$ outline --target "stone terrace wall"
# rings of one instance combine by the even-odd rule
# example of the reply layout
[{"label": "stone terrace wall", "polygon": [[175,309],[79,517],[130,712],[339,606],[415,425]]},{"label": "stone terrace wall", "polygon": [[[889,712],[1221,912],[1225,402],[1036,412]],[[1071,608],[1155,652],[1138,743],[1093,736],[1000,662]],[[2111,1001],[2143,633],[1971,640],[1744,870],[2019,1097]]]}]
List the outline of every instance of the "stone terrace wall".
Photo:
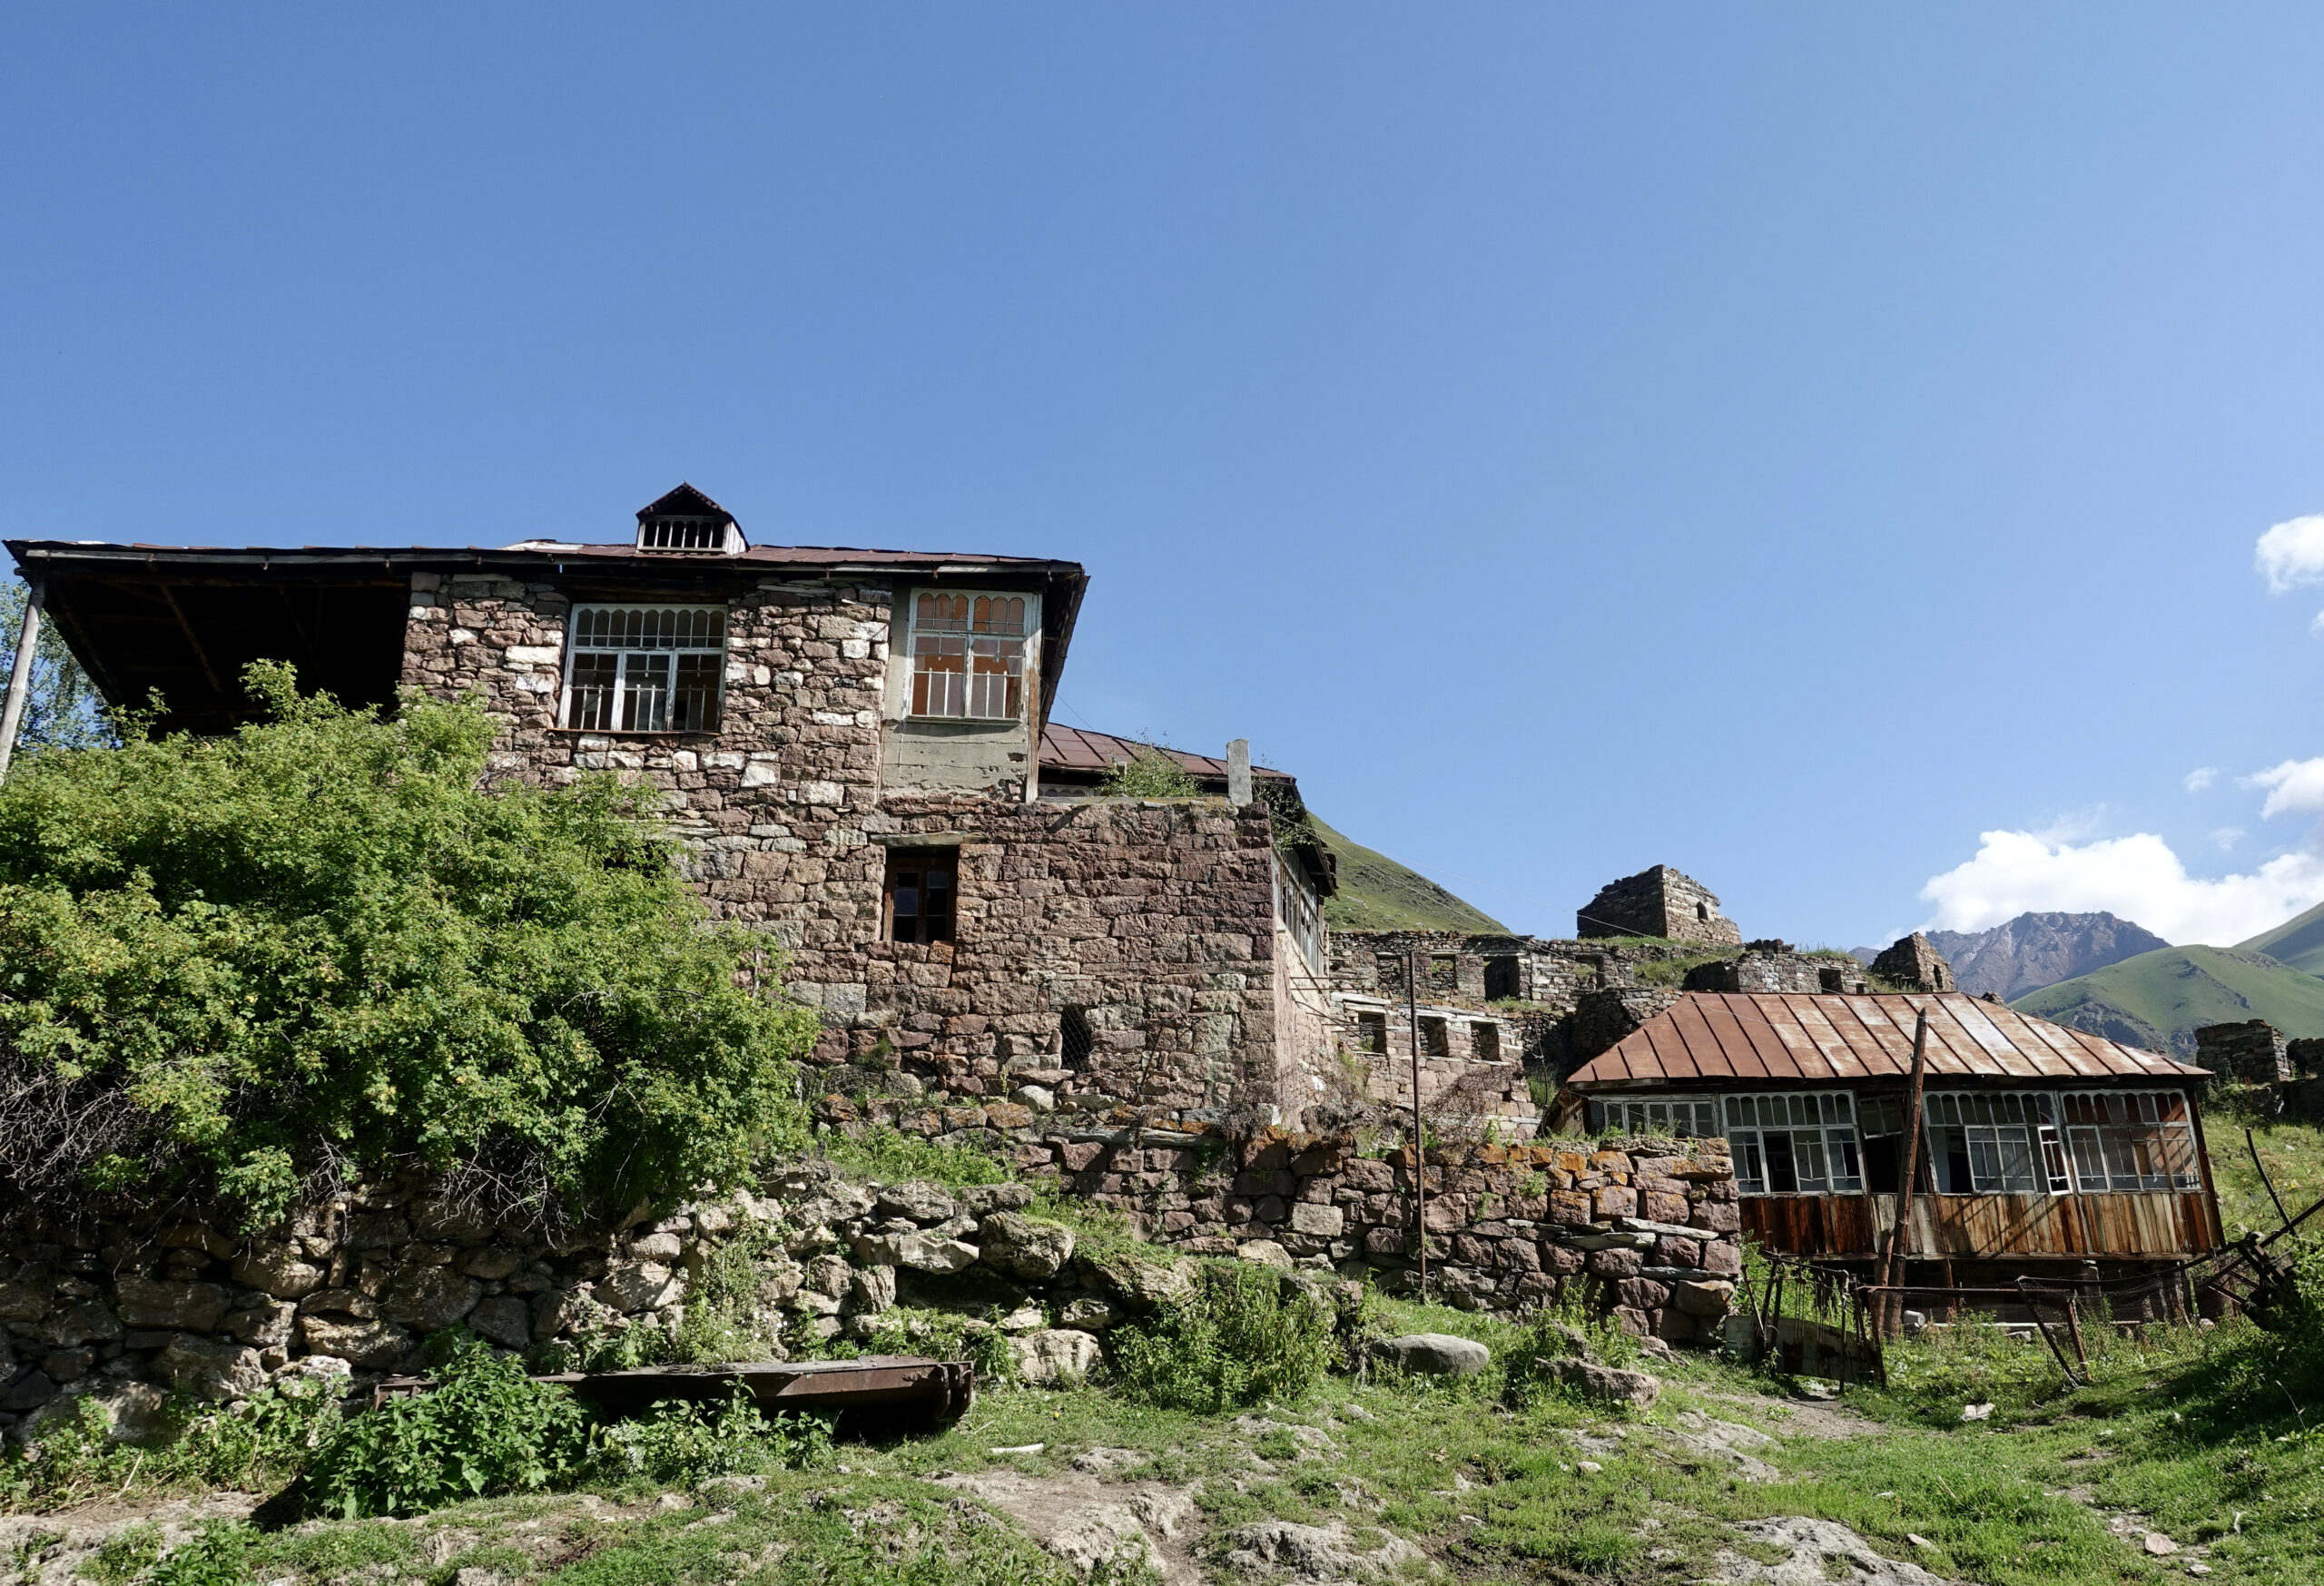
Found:
[{"label": "stone terrace wall", "polygon": [[[742,1229],[766,1230],[757,1323],[793,1354],[842,1334],[866,1336],[898,1303],[960,1310],[1014,1335],[1026,1370],[1090,1364],[1098,1335],[1120,1317],[1185,1291],[1187,1255],[1239,1256],[1333,1280],[1376,1273],[1390,1288],[1411,1288],[1409,1162],[1357,1157],[1346,1143],[1270,1132],[1236,1146],[1212,1135],[1145,1129],[1086,1139],[1018,1130],[1009,1147],[1029,1168],[1024,1181],[962,1190],[851,1183],[820,1162],[796,1164],[750,1192],[603,1234],[549,1242],[436,1199],[410,1181],[364,1187],[251,1237],[222,1219],[44,1222],[20,1215],[0,1229],[0,1424],[13,1432],[60,1397],[95,1391],[123,1413],[151,1414],[165,1387],[218,1400],[245,1395],[281,1371],[378,1374],[416,1367],[425,1335],[457,1323],[511,1350],[563,1339],[613,1322],[675,1327],[706,1254]],[[1652,1154],[1633,1141],[1626,1150],[1575,1143],[1430,1153],[1431,1291],[1465,1307],[1516,1312],[1562,1295],[1610,1313],[1631,1330],[1679,1341],[1712,1337],[1740,1267],[1733,1182],[1725,1157]],[[1075,1259],[1069,1230],[1021,1216],[1041,1179],[1129,1214],[1154,1231],[1153,1244]]]}]

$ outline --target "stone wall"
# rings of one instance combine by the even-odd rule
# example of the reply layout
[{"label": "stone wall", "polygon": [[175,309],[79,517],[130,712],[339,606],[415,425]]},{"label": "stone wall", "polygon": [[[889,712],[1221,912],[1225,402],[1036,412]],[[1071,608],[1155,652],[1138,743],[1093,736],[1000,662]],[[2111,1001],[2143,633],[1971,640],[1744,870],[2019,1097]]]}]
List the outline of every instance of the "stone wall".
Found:
[{"label": "stone wall", "polygon": [[1924,933],[1915,931],[1893,943],[1873,960],[1871,970],[1900,990],[1930,992],[1954,991],[1957,986],[1949,965]]},{"label": "stone wall", "polygon": [[2272,1084],[2292,1080],[2295,1076],[2285,1039],[2264,1020],[2207,1025],[2197,1029],[2195,1063],[2225,1080],[2254,1084]]},{"label": "stone wall", "polygon": [[[151,1413],[166,1389],[219,1400],[246,1395],[281,1371],[372,1375],[416,1367],[426,1335],[458,1324],[509,1350],[576,1339],[611,1326],[676,1326],[707,1255],[745,1230],[762,1235],[754,1325],[783,1351],[812,1353],[822,1339],[870,1334],[897,1304],[950,1309],[1015,1335],[1027,1369],[1095,1359],[1095,1333],[1185,1288],[1184,1256],[1237,1256],[1332,1279],[1374,1275],[1392,1290],[1414,1286],[1410,1159],[1360,1156],[1352,1142],[1267,1131],[1236,1143],[1214,1131],[997,1129],[992,1108],[959,1108],[953,1138],[1000,1145],[1021,1165],[1022,1181],[958,1191],[849,1181],[818,1160],[792,1165],[751,1191],[602,1234],[548,1239],[437,1199],[411,1180],[365,1187],[248,1237],[224,1220],[150,1217],[59,1223],[19,1214],[0,1228],[0,1421],[14,1433],[60,1396],[95,1392],[123,1412]],[[1732,1169],[1709,1141],[1695,1157],[1625,1140],[1623,1149],[1577,1142],[1431,1151],[1426,1172],[1432,1293],[1461,1306],[1516,1313],[1561,1295],[1610,1313],[1630,1329],[1677,1341],[1711,1338],[1740,1268]],[[1070,1229],[1024,1215],[1044,1183],[1123,1212],[1151,1231],[1151,1243],[1077,1258]]]},{"label": "stone wall", "polygon": [[[718,911],[773,933],[788,950],[791,990],[820,1010],[827,1029],[817,1059],[889,1067],[899,1089],[1049,1105],[1239,1108],[1293,1124],[1334,1078],[1323,1015],[1284,993],[1274,893],[1272,816],[1262,801],[1238,809],[1218,799],[1025,803],[1021,783],[955,793],[882,793],[880,746],[892,595],[889,585],[762,582],[730,600],[725,716],[716,735],[581,734],[555,725],[569,598],[550,586],[427,574],[414,578],[404,681],[443,695],[478,690],[504,729],[493,763],[503,773],[557,783],[592,768],[618,771],[656,787],[692,852],[693,878]],[[881,941],[885,858],[891,846],[950,847],[958,855],[956,941],[925,946]],[[1090,1035],[1089,1052],[1068,1051],[1068,1010]]]}]

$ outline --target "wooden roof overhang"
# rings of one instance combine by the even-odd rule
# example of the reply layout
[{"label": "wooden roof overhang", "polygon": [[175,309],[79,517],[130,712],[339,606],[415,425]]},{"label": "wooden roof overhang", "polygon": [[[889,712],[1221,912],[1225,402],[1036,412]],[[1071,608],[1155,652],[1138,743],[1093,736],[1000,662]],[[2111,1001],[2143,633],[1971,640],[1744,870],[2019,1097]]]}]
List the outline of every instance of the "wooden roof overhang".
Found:
[{"label": "wooden roof overhang", "polygon": [[1865,994],[1689,992],[1570,1077],[1568,1086],[1583,1095],[1688,1089],[1803,1089],[1904,1081],[1909,1077],[1915,1014],[1928,1013],[1927,1082],[1950,1088],[2103,1087],[2199,1083],[2211,1076],[2203,1069],[1956,992]]},{"label": "wooden roof overhang", "polygon": [[1088,580],[1079,564],[1042,559],[835,547],[752,547],[739,554],[647,552],[630,546],[531,542],[514,547],[195,547],[9,539],[19,573],[40,583],[48,616],[110,704],[141,705],[157,690],[164,702],[161,730],[222,733],[251,717],[240,675],[255,659],[290,660],[304,685],[358,705],[390,704],[401,670],[412,575],[492,575],[553,586],[574,599],[728,600],[771,579],[808,581],[873,578],[966,588],[1039,589],[1043,596],[1039,709],[1046,723]]}]

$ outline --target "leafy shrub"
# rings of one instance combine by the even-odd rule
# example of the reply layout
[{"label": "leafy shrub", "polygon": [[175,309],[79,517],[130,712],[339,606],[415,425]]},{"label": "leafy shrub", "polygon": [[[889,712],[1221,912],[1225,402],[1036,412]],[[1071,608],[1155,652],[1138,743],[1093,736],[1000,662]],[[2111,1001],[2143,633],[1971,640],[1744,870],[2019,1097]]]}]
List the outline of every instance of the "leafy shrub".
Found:
[{"label": "leafy shrub", "polygon": [[229,1522],[208,1526],[198,1538],[167,1553],[154,1569],[139,1579],[139,1586],[244,1586],[251,1577],[251,1561],[258,1534],[245,1523]]},{"label": "leafy shrub", "polygon": [[1513,1408],[1523,1410],[1538,1404],[1563,1391],[1561,1384],[1537,1369],[1537,1361],[1582,1356],[1597,1364],[1622,1369],[1638,1369],[1645,1356],[1637,1341],[1609,1316],[1592,1316],[1577,1302],[1542,1308],[1527,1318],[1521,1336],[1499,1353],[1502,1362],[1502,1398]]},{"label": "leafy shrub", "polygon": [[921,1179],[953,1188],[1008,1182],[1013,1176],[1001,1163],[974,1148],[944,1145],[880,1124],[853,1136],[834,1136],[824,1140],[822,1148],[827,1159],[860,1177],[888,1182]]},{"label": "leafy shrub", "polygon": [[768,1418],[760,1413],[745,1387],[737,1384],[729,1398],[714,1406],[684,1401],[656,1403],[647,1419],[611,1422],[597,1428],[591,1462],[596,1473],[609,1480],[637,1478],[661,1484],[690,1484],[713,1477],[802,1468],[824,1463],[832,1446],[828,1424],[811,1417],[787,1414]]},{"label": "leafy shrub", "polygon": [[478,704],[409,698],[393,720],[298,694],[289,666],[259,663],[245,676],[265,718],[223,738],[149,737],[133,721],[121,747],[40,753],[0,788],[0,1196],[68,1205],[90,1190],[225,1192],[271,1219],[318,1177],[393,1163],[470,1171],[506,1202],[620,1207],[743,1178],[757,1147],[804,1140],[789,1065],[813,1038],[812,1012],[781,1002],[766,937],[712,921],[682,878],[650,793],[595,776],[557,790],[488,782],[487,754],[495,728]]},{"label": "leafy shrub", "polygon": [[182,1398],[171,1400],[161,1434],[143,1447],[110,1442],[105,1413],[93,1397],[75,1397],[45,1416],[30,1442],[0,1456],[0,1509],[45,1507],[117,1489],[140,1477],[153,1484],[261,1489],[294,1477],[315,1451],[335,1435],[340,1421],[338,1403],[330,1385],[317,1378],[291,1377],[268,1386],[237,1406],[214,1406]]},{"label": "leafy shrub", "polygon": [[1197,796],[1201,790],[1196,780],[1166,748],[1141,744],[1129,760],[1115,762],[1102,779],[1099,790],[1104,796],[1136,798],[1179,798]]},{"label": "leafy shrub", "polygon": [[317,1512],[344,1517],[409,1514],[467,1499],[554,1488],[572,1480],[590,1457],[589,1414],[565,1387],[532,1382],[516,1359],[498,1355],[480,1339],[454,1336],[439,1339],[438,1387],[423,1394],[393,1400],[347,1421],[340,1434],[320,1451],[307,1471],[308,1505]]},{"label": "leafy shrub", "polygon": [[1288,1403],[1303,1398],[1321,1379],[1335,1355],[1333,1308],[1305,1286],[1256,1264],[1221,1262],[1198,1266],[1195,1295],[1187,1303],[1161,1307],[1151,1319],[1114,1328],[1108,1336],[1112,1367],[1125,1392],[1137,1400],[1159,1406],[1214,1414],[1269,1400]]},{"label": "leafy shrub", "polygon": [[710,1248],[690,1283],[684,1312],[669,1346],[671,1359],[698,1364],[774,1359],[773,1329],[762,1315],[758,1298],[763,1281],[758,1261],[779,1247],[779,1240],[766,1228],[748,1228]]}]

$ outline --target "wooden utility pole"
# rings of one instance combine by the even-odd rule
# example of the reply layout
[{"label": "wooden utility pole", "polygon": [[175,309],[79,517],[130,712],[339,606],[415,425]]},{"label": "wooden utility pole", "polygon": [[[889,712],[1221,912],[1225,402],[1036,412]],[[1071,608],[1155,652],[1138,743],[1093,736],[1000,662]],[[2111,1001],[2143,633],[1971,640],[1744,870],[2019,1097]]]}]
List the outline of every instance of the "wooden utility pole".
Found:
[{"label": "wooden utility pole", "polygon": [[[1905,1270],[1905,1254],[1909,1238],[1922,1130],[1927,1023],[1925,1009],[1917,1010],[1905,1122],[1905,1146],[1896,1215],[1882,1274],[1882,1286],[1891,1288],[1901,1283]],[[1888,1295],[1883,1331],[1892,1335],[1901,1329],[1903,1309],[1899,1294]]]},{"label": "wooden utility pole", "polygon": [[1415,1213],[1415,1247],[1418,1253],[1419,1298],[1425,1303],[1428,1279],[1425,1230],[1424,1138],[1422,1095],[1422,1062],[1417,1016],[1417,981],[1424,956],[1417,950],[1408,951],[1406,966],[1413,1115],[1412,1138]]}]

